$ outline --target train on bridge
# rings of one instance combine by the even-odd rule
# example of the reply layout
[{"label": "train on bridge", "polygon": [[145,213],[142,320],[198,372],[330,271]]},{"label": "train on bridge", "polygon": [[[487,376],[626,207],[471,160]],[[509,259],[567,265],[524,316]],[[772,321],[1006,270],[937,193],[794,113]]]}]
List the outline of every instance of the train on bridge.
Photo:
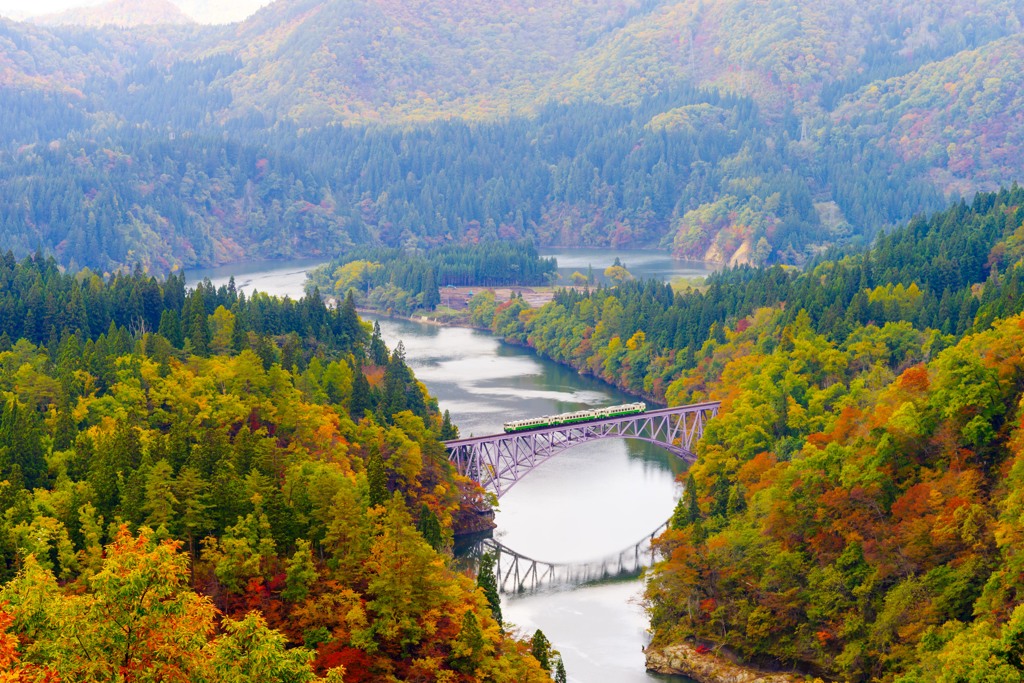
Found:
[{"label": "train on bridge", "polygon": [[642,402],[633,403],[588,410],[584,410],[550,416],[546,416],[504,423],[503,428],[506,433],[513,433],[549,427],[554,427],[611,418],[645,413],[647,406]]}]

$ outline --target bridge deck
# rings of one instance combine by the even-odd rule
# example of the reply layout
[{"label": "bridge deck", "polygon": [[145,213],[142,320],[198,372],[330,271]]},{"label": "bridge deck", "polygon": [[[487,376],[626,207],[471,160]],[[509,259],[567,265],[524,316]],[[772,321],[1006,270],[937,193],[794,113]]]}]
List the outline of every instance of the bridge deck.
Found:
[{"label": "bridge deck", "polygon": [[660,415],[679,413],[683,408],[687,412],[694,412],[704,409],[715,408],[720,405],[720,401],[711,401],[703,403],[651,410],[630,415],[612,417],[575,423],[509,433],[504,432],[483,436],[478,436],[442,442],[449,448],[486,442],[493,441],[497,438],[505,437],[510,438],[518,436],[539,435],[573,428],[606,423],[616,423],[648,417],[656,417]]}]

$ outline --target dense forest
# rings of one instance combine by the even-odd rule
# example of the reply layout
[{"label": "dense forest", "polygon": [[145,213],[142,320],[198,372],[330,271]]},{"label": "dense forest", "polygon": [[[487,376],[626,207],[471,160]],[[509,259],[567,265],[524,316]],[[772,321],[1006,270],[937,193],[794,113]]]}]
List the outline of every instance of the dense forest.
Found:
[{"label": "dense forest", "polygon": [[530,237],[540,244],[658,246],[691,257],[736,264],[807,263],[832,244],[867,244],[879,230],[941,207],[945,197],[968,196],[1020,177],[1019,122],[1012,116],[1020,73],[1022,9],[1015,0],[926,4],[898,0],[771,3],[614,0],[578,4],[450,2],[281,0],[239,25],[139,27],[133,30],[35,26],[0,19],[0,167],[7,181],[0,190],[0,247],[21,258],[40,250],[74,270],[87,266],[101,273],[142,265],[153,273],[254,258],[334,256],[355,246],[415,249]]},{"label": "dense forest", "polygon": [[[127,119],[146,124],[140,128],[98,126],[68,107],[67,97],[24,94],[0,102],[0,121],[12,121],[0,159],[11,179],[1,188],[0,244],[22,255],[42,248],[73,268],[88,266],[103,272],[139,263],[152,272],[255,257],[330,256],[360,244],[418,248],[530,237],[544,244],[630,246],[659,244],[685,257],[755,263],[804,261],[825,245],[871,235],[878,227],[940,204],[937,191],[897,168],[897,157],[866,144],[830,153],[838,158],[809,157],[790,144],[799,133],[795,117],[788,126],[766,126],[753,101],[683,87],[628,107],[594,104],[552,105],[532,116],[492,123],[440,122],[407,128],[335,127],[303,132],[281,125],[269,136],[250,120],[231,124],[228,143],[221,130],[201,125],[201,110],[176,112],[166,93],[141,80],[154,75],[140,72],[136,100],[121,103]],[[216,59],[185,67],[165,79],[211,79],[238,66],[232,60]],[[162,115],[199,131],[175,136],[149,127]],[[25,111],[61,109],[28,126]],[[822,202],[816,186],[823,181],[835,189],[834,200]],[[196,105],[224,95],[212,87]],[[848,170],[855,156],[857,173]]]},{"label": "dense forest", "polygon": [[354,249],[310,273],[310,280],[313,287],[342,299],[352,294],[354,301],[382,310],[389,310],[400,315],[409,315],[415,310],[433,310],[442,302],[441,288],[457,286],[491,287],[498,286],[550,285],[557,275],[555,258],[540,258],[533,241],[523,240],[518,242],[483,242],[472,245],[439,247],[424,253],[411,253],[401,249],[371,248]]},{"label": "dense forest", "polygon": [[586,292],[567,290],[538,310],[515,298],[498,306],[487,292],[470,300],[474,321],[548,356],[636,392],[675,404],[713,399],[723,401],[719,417],[708,425],[669,530],[659,541],[664,560],[651,573],[646,596],[657,646],[685,638],[724,645],[748,659],[768,658],[846,681],[1024,681],[1024,613],[1017,546],[1022,532],[1019,498],[1022,377],[1024,190],[1016,186],[911,222],[880,238],[869,250],[826,256],[807,270],[734,268],[711,276],[701,288],[673,292],[667,284],[630,282]]},{"label": "dense forest", "polygon": [[550,680],[531,650],[553,667],[558,659],[503,631],[495,588],[484,590],[448,562],[454,528],[471,526],[484,502],[479,486],[452,471],[439,440],[458,433],[406,365],[401,345],[392,350],[357,317],[351,298],[328,310],[316,293],[297,302],[204,285],[187,291],[179,275],[161,282],[139,271],[104,280],[88,272],[62,273],[53,259],[38,256],[19,262],[9,253],[0,259],[0,661],[9,680],[102,680],[279,681],[488,680],[501,681]]}]

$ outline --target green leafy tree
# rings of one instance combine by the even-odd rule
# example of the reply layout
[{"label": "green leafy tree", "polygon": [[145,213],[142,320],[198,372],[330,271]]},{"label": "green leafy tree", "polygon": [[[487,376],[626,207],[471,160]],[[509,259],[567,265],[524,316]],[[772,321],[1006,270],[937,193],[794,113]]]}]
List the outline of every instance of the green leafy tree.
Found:
[{"label": "green leafy tree", "polygon": [[368,608],[375,618],[363,638],[369,637],[375,646],[387,648],[395,646],[403,652],[420,643],[427,633],[423,619],[428,612],[439,607],[444,599],[442,588],[444,562],[413,528],[403,497],[397,491],[387,505],[378,521],[367,564],[368,579],[367,584]]},{"label": "green leafy tree", "polygon": [[314,654],[303,648],[287,648],[287,638],[282,634],[267,627],[265,619],[253,611],[240,620],[225,619],[222,625],[225,633],[210,644],[211,656],[210,667],[215,680],[227,683],[249,683],[253,681],[267,681],[279,683],[306,683],[317,679],[310,667]]},{"label": "green leafy tree", "polygon": [[145,501],[143,509],[146,514],[146,524],[159,531],[163,535],[169,534],[176,517],[176,512],[179,502],[175,495],[175,485],[172,468],[166,460],[161,459],[150,469],[145,486]]},{"label": "green leafy tree", "polygon": [[310,588],[317,580],[318,574],[313,557],[310,543],[301,538],[297,543],[297,549],[288,563],[286,569],[286,588],[282,593],[282,597],[292,602],[302,602],[309,593]]},{"label": "green leafy tree", "polygon": [[367,513],[367,501],[361,497],[354,484],[346,478],[341,481],[327,511],[326,528],[323,546],[330,558],[328,562],[338,580],[350,585],[360,582],[364,574],[364,567],[370,551],[371,528]]}]

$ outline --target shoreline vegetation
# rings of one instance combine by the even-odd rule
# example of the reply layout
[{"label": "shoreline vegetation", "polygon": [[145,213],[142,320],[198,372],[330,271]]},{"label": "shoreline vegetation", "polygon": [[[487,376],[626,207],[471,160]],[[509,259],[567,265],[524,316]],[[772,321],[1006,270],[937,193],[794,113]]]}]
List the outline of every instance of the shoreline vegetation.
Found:
[{"label": "shoreline vegetation", "polygon": [[[310,272],[308,291],[318,291],[336,305],[347,304],[364,311],[425,323],[457,326],[487,330],[510,343],[534,349],[543,356],[586,375],[593,376],[632,395],[660,404],[666,403],[661,384],[646,385],[615,377],[599,365],[580,364],[564,355],[554,354],[538,346],[526,331],[533,315],[562,303],[558,297],[580,300],[607,295],[624,285],[661,288],[661,300],[670,300],[676,292],[699,295],[706,287],[704,278],[678,278],[670,284],[637,281],[617,257],[612,265],[597,273],[589,267],[583,272],[575,271],[562,283],[553,258],[542,258],[531,240],[512,242],[469,245],[460,249],[445,247],[428,252],[378,248],[353,250]],[[586,350],[588,340],[574,338]],[[629,344],[643,342],[638,338],[629,338]]]},{"label": "shoreline vegetation", "polygon": [[[696,644],[682,642],[661,647],[647,646],[645,661],[646,669],[655,673],[689,677],[700,683],[824,683],[823,679],[784,670],[767,670],[753,663],[742,663],[739,658],[712,644],[702,647]],[[400,315],[390,311],[358,307],[359,313],[444,327],[458,327],[482,331],[493,334],[493,330],[488,326],[474,325],[467,307],[462,316],[443,315],[439,318],[432,318],[420,311],[410,315]],[[489,535],[495,527],[492,514],[488,521],[477,529],[464,528],[456,531],[454,539],[456,544],[481,535]],[[505,303],[516,297],[517,288],[481,291],[492,291],[498,303]],[[542,355],[536,349],[512,340],[502,340],[529,349],[537,355]],[[571,369],[579,370],[560,362]]]},{"label": "shoreline vegetation", "polygon": [[[705,430],[669,528],[656,542],[662,558],[650,572],[645,595],[656,650],[688,642],[717,643],[745,662],[774,661],[841,680],[895,683],[953,682],[966,676],[1009,683],[1024,681],[1024,563],[1024,419],[1024,189],[1014,186],[899,227],[862,252],[828,254],[807,270],[739,267],[710,275],[701,287],[678,291],[663,283],[622,278],[617,287],[557,289],[537,308],[511,286],[503,302],[489,289],[466,298],[469,323],[631,392],[649,392],[672,404],[716,398],[723,408]],[[28,597],[41,591],[55,611],[70,594],[105,600],[96,578],[116,572],[104,559],[165,563],[178,578],[166,589],[180,595],[182,581],[233,620],[256,608],[266,616],[265,642],[289,639],[309,681],[344,663],[347,672],[413,674],[406,652],[423,652],[439,668],[501,671],[503,680],[542,680],[535,658],[501,632],[479,591],[447,570],[442,557],[468,501],[484,496],[477,486],[453,473],[438,442],[454,431],[406,363],[401,343],[393,351],[358,316],[351,288],[337,307],[309,295],[296,302],[204,283],[188,292],[180,275],[160,282],[139,270],[104,280],[90,273],[63,274],[52,257],[16,261],[11,253],[0,257],[0,464],[4,472],[0,545],[4,630],[13,629],[15,655],[73,678],[83,663],[73,649],[47,655],[62,636],[29,624]],[[394,260],[350,269],[355,276],[391,274],[368,287],[420,305],[438,295],[440,263],[423,260],[412,298],[390,278],[410,271]],[[214,651],[239,623],[224,621],[228,632],[195,644],[195,667],[222,666]],[[511,253],[477,251],[480,260],[530,258],[528,244]],[[412,588],[387,567],[417,565]],[[423,600],[396,606],[393,598],[414,588]],[[432,601],[442,586],[461,586],[442,604]],[[347,605],[341,618],[327,603]]]},{"label": "shoreline vegetation", "polygon": [[[566,681],[543,633],[528,641],[503,628],[497,596],[447,564],[455,529],[481,525],[482,486],[455,472],[440,442],[458,433],[406,361],[357,317],[356,304],[427,322],[473,326],[654,404],[722,403],[704,431],[643,597],[656,650],[710,643],[746,662],[772,662],[848,683],[1024,682],[1024,188],[1024,1],[1006,0],[768,2],[764,1],[592,0],[585,2],[278,0],[229,27],[134,25],[155,0],[119,0],[53,24],[0,19],[0,660],[17,680],[160,679],[370,683],[374,681]],[[313,274],[315,286],[338,302],[243,295],[232,285],[185,289],[182,267],[304,255],[342,255]],[[627,249],[641,245],[727,265],[698,284],[636,280],[622,264],[563,277],[534,244]]]},{"label": "shoreline vegetation", "polygon": [[[406,315],[397,313],[392,310],[382,310],[369,307],[357,306],[356,310],[362,315],[367,314],[440,327],[463,328],[496,334],[491,326],[475,323],[468,309],[463,312],[453,310],[441,311],[441,316],[433,317],[422,311]],[[528,349],[540,357],[545,358],[585,376],[597,379],[620,391],[660,406],[666,405],[663,399],[651,394],[640,392],[614,384],[596,374],[589,373],[564,361],[548,357],[531,345],[516,338],[497,335],[503,342]],[[521,292],[516,288],[506,288],[497,290],[474,288],[479,292],[485,292],[489,295],[493,293],[495,302],[505,304],[522,295],[523,300],[534,304],[539,298],[546,303],[550,298],[536,297],[536,292]],[[534,294],[533,302],[529,294]]]}]

